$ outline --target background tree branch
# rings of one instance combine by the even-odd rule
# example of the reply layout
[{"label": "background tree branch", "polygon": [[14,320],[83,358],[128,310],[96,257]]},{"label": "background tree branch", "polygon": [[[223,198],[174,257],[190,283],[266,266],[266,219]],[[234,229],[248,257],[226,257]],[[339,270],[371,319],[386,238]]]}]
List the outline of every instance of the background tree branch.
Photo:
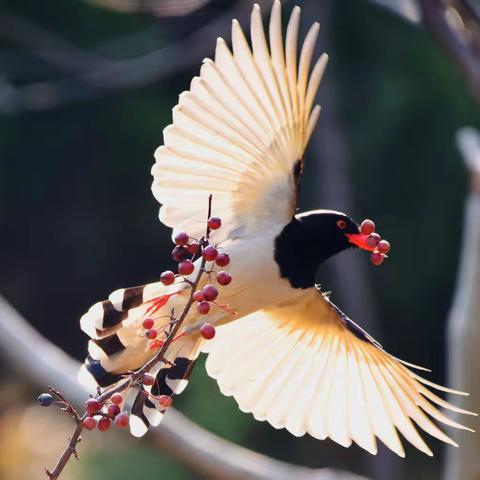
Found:
[{"label": "background tree branch", "polygon": [[[0,113],[7,114],[50,109],[74,102],[95,98],[109,90],[133,88],[160,80],[199,65],[203,58],[212,54],[214,44],[218,36],[228,37],[232,18],[238,18],[242,25],[246,23],[251,7],[251,2],[247,0],[239,0],[227,13],[216,17],[181,40],[144,54],[121,60],[108,59],[95,53],[74,46],[64,39],[38,26],[26,19],[4,10],[0,15],[0,35],[28,49],[34,54],[70,75],[57,80],[32,83],[21,86],[14,86],[4,74],[3,85],[0,83]],[[267,4],[266,0],[262,0],[258,3]]]},{"label": "background tree branch", "polygon": [[[471,189],[466,198],[460,260],[455,292],[448,322],[447,350],[448,354],[448,383],[456,388],[470,392],[470,396],[454,399],[461,407],[478,413],[478,404],[480,397],[480,383],[479,379],[480,359],[478,348],[480,341],[480,180],[480,134],[472,128],[464,128],[457,134],[457,143],[471,176]],[[444,480],[477,480],[480,476],[480,437],[478,433],[462,440],[460,449],[447,449],[444,474]],[[480,428],[480,417],[472,418],[472,427],[478,432]],[[453,438],[459,440],[458,432],[451,431]]]},{"label": "background tree branch", "polygon": [[476,101],[480,106],[480,18],[478,10],[467,0],[420,0],[423,23],[432,36],[445,51],[460,70],[466,84]]}]

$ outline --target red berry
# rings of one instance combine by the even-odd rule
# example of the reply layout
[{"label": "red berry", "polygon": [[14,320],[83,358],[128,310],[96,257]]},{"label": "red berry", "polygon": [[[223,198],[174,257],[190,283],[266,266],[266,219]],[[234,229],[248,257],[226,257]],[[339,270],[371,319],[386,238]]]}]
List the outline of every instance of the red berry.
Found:
[{"label": "red berry", "polygon": [[210,217],[208,221],[208,225],[210,229],[215,230],[219,229],[220,228],[222,223],[220,218],[218,217]]},{"label": "red berry", "polygon": [[209,302],[203,301],[199,303],[198,302],[197,309],[200,314],[207,314],[210,310],[210,304],[208,303]]},{"label": "red berry", "polygon": [[171,271],[165,271],[161,274],[160,279],[161,283],[166,286],[173,284],[175,280],[175,274]]},{"label": "red berry", "polygon": [[172,403],[172,399],[170,396],[166,395],[161,395],[158,399],[159,404],[164,408],[168,408]]},{"label": "red berry", "polygon": [[192,254],[192,255],[197,253],[199,249],[199,245],[197,242],[193,242],[189,244],[186,247],[189,253]]},{"label": "red berry", "polygon": [[232,280],[232,278],[230,274],[228,272],[224,271],[219,271],[221,272],[218,272],[216,277],[217,281],[220,285],[225,286],[229,284]]},{"label": "red berry", "polygon": [[218,266],[223,267],[227,266],[230,262],[230,258],[228,254],[224,253],[219,253],[216,259],[215,258],[215,262]]},{"label": "red berry", "polygon": [[208,245],[203,251],[203,257],[208,261],[212,261],[216,259],[218,254],[218,250],[212,245]]},{"label": "red berry", "polygon": [[189,260],[183,260],[185,261],[180,262],[178,266],[178,270],[181,275],[190,275],[194,270],[194,264]]},{"label": "red berry", "polygon": [[142,323],[143,328],[148,330],[152,328],[154,324],[154,320],[152,318],[148,317],[149,318],[145,318]]},{"label": "red berry", "polygon": [[208,340],[213,338],[214,337],[216,332],[215,328],[212,324],[208,323],[204,323],[200,328],[200,332],[203,337]]},{"label": "red berry", "polygon": [[202,291],[204,295],[204,299],[207,301],[214,301],[218,296],[218,292],[217,288],[212,285],[205,285],[207,286],[203,287]]},{"label": "red berry", "polygon": [[91,415],[95,414],[96,413],[100,410],[101,406],[101,405],[96,399],[90,398],[85,403],[85,408],[87,412]]},{"label": "red berry", "polygon": [[112,404],[108,406],[107,411],[107,415],[111,418],[115,418],[120,412],[121,411],[119,405],[115,404]]},{"label": "red berry", "polygon": [[190,254],[186,247],[181,246],[177,246],[173,249],[172,254],[173,261],[180,262],[190,257]]},{"label": "red berry", "polygon": [[381,238],[377,233],[372,233],[367,237],[365,241],[368,246],[372,248],[376,247],[379,242]]},{"label": "red berry", "polygon": [[204,300],[205,299],[203,291],[199,290],[193,294],[193,299],[198,302],[200,302]]},{"label": "red berry", "polygon": [[93,417],[87,416],[83,421],[83,427],[88,430],[91,431],[96,427],[97,423],[97,422]]},{"label": "red berry", "polygon": [[389,252],[391,247],[390,246],[389,242],[385,240],[381,240],[377,245],[377,248],[380,253],[385,254]]},{"label": "red berry", "polygon": [[123,428],[127,427],[129,423],[129,417],[127,413],[125,412],[120,412],[115,418],[115,423],[117,427]]},{"label": "red berry", "polygon": [[187,233],[185,232],[179,232],[175,235],[174,240],[175,244],[181,246],[183,246],[187,244],[189,240],[189,237]]},{"label": "red berry", "polygon": [[366,219],[361,223],[360,228],[360,232],[363,234],[368,235],[372,234],[375,230],[376,227],[374,222],[372,220]]},{"label": "red berry", "polygon": [[155,380],[156,381],[154,376],[148,373],[144,373],[142,377],[142,383],[147,386],[151,386],[155,384]]},{"label": "red berry", "polygon": [[103,417],[98,421],[98,429],[101,431],[106,431],[110,428],[111,422],[111,421],[109,418]]},{"label": "red berry", "polygon": [[146,333],[146,337],[151,340],[154,340],[157,336],[158,334],[156,330],[154,329],[149,329]]},{"label": "red berry", "polygon": [[110,399],[112,403],[116,405],[120,405],[123,402],[124,398],[122,394],[118,392],[112,395]]},{"label": "red berry", "polygon": [[377,266],[381,264],[382,264],[383,261],[385,256],[381,253],[375,252],[373,252],[370,257],[370,260],[373,265]]}]

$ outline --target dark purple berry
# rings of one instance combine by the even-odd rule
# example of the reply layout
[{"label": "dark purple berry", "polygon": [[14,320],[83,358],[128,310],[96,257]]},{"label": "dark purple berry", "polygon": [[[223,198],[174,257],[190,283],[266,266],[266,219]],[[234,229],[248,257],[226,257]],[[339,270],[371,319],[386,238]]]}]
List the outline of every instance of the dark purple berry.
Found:
[{"label": "dark purple berry", "polygon": [[38,404],[43,407],[49,407],[53,402],[53,396],[47,393],[42,393],[37,399]]}]

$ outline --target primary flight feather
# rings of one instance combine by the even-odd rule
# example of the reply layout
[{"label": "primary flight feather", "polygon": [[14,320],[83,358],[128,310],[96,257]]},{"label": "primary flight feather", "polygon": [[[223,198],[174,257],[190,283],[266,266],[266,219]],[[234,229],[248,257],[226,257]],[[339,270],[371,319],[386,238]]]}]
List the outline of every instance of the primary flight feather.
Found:
[{"label": "primary flight feather", "polygon": [[[187,231],[192,237],[202,237],[209,195],[213,196],[213,211],[222,218],[223,228],[214,231],[211,240],[229,252],[231,263],[226,268],[235,280],[218,298],[229,309],[212,309],[207,320],[217,327],[217,335],[207,342],[193,327],[204,321],[192,308],[181,328],[183,332],[193,331],[171,344],[165,357],[175,365],[159,363],[152,372],[158,380],[145,390],[152,395],[132,398],[131,432],[138,437],[160,422],[165,409],[157,400],[158,396],[178,394],[184,389],[199,352],[207,352],[206,372],[218,381],[221,392],[235,398],[241,410],[299,436],[307,433],[318,439],[330,438],[346,447],[354,442],[373,454],[377,453],[377,438],[400,456],[405,456],[399,433],[420,451],[433,455],[417,428],[445,442],[456,445],[433,421],[468,430],[443,414],[443,409],[470,414],[438,397],[431,389],[462,394],[432,383],[413,372],[421,368],[396,359],[332,303],[315,284],[315,274],[322,261],[352,246],[374,251],[355,222],[342,212],[321,210],[295,215],[298,191],[304,168],[304,153],[321,111],[314,101],[328,58],[325,53],[313,62],[314,49],[319,30],[318,22],[312,25],[300,49],[297,44],[301,8],[294,7],[283,39],[280,1],[274,1],[266,38],[259,5],[253,6],[249,43],[236,19],[232,25],[232,50],[221,37],[217,42],[214,60],[206,59],[188,91],[182,93],[173,112],[173,123],[164,130],[164,144],[155,151],[153,194],[161,204],[160,220],[176,232]],[[157,302],[156,319],[182,308],[189,298],[189,284],[179,277],[168,287],[160,282],[114,291],[107,300],[95,304],[81,319],[82,329],[91,337],[88,356],[79,377],[91,391],[117,383],[125,373],[142,367],[154,354],[146,337],[138,332],[153,302]],[[200,267],[197,260],[192,278]]]}]

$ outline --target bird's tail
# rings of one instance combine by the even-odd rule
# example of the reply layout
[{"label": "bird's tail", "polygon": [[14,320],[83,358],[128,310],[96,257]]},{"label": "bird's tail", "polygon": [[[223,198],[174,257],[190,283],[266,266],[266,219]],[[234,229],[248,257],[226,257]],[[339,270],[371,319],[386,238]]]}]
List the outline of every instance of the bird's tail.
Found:
[{"label": "bird's tail", "polygon": [[[93,305],[80,321],[82,330],[91,337],[88,346],[88,355],[79,372],[79,381],[90,393],[95,394],[99,388],[106,388],[119,382],[130,372],[143,366],[158,351],[152,347],[152,341],[146,337],[143,322],[146,318],[152,318],[155,322],[153,328],[159,331],[159,339],[162,334],[162,328],[168,326],[171,310],[181,312],[188,298],[186,290],[177,284],[166,287],[159,282],[115,291],[106,300]],[[199,352],[201,341],[201,336],[192,334],[178,338],[169,347],[164,357],[174,365],[159,362],[149,372],[157,379],[152,386],[143,385],[137,388],[130,388],[125,395],[125,408],[131,410],[130,428],[133,435],[138,436],[145,434],[150,425],[159,425],[166,408],[160,404],[159,399],[162,395],[171,396],[182,392],[185,388]]]}]

